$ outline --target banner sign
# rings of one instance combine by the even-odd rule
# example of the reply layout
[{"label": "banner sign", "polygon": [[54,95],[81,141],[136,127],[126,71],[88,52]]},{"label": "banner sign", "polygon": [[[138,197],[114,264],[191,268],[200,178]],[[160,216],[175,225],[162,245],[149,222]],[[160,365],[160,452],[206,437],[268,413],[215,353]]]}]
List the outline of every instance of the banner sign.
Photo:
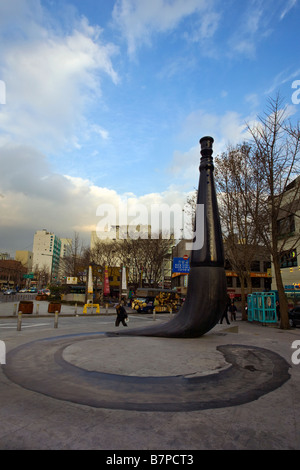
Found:
[{"label": "banner sign", "polygon": [[92,266],[89,266],[88,279],[88,294],[93,294],[93,281]]},{"label": "banner sign", "polygon": [[126,268],[124,265],[122,268],[122,291],[127,291],[127,283]]},{"label": "banner sign", "polygon": [[105,266],[105,271],[104,275],[105,273],[104,280],[104,286],[103,293],[106,294],[110,294],[109,278],[108,275],[108,268],[109,267]]}]

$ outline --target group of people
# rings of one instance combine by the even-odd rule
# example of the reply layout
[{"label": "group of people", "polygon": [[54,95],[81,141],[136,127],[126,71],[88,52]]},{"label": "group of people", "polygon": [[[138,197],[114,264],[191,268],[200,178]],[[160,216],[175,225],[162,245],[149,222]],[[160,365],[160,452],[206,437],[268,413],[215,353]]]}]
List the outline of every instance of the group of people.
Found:
[{"label": "group of people", "polygon": [[230,313],[231,317],[231,321],[236,321],[236,315],[237,309],[233,301],[230,301],[230,298],[227,303],[221,318],[220,321],[221,325],[223,321],[224,318],[226,320],[227,324],[230,324],[228,317],[228,312]]},{"label": "group of people", "polygon": [[[228,299],[228,301],[225,308],[219,323],[223,324],[222,323],[225,318],[227,324],[230,324],[228,317],[228,312],[230,313],[231,317],[231,321],[236,321],[236,315],[237,309],[234,303],[235,302]],[[115,323],[115,325],[117,328],[121,322],[125,327],[129,326],[127,325],[128,319],[128,315],[122,303],[118,304],[117,303],[116,309],[117,315]],[[276,312],[278,321],[280,321],[280,312],[279,303],[280,302],[276,301]]]},{"label": "group of people", "polygon": [[[230,324],[228,317],[228,312],[230,313],[231,317],[231,321],[236,321],[236,315],[237,309],[235,305],[234,306],[234,301],[230,301],[230,299],[229,298],[221,318],[220,321],[221,325],[224,319],[225,319],[228,325],[229,324]],[[276,301],[276,311],[277,321],[280,321],[280,310],[279,301]],[[247,303],[246,305],[246,311],[247,309]]]}]

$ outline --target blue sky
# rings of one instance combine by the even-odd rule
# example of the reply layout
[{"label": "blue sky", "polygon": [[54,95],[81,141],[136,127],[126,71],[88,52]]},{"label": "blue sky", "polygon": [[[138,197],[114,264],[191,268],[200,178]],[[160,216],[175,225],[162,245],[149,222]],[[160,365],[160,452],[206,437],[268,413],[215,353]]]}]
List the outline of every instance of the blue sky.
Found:
[{"label": "blue sky", "polygon": [[117,204],[126,197],[133,204],[173,203],[184,204],[187,196],[198,184],[199,138],[208,134],[215,138],[215,155],[226,149],[228,143],[234,144],[246,138],[245,123],[254,121],[266,108],[266,99],[280,91],[293,119],[299,119],[300,104],[292,103],[292,83],[300,78],[299,32],[300,0],[150,0],[0,0],[0,78],[6,85],[6,104],[0,104],[0,212],[0,251],[14,252],[19,249],[31,249],[35,230],[46,228],[60,236],[72,237],[77,231],[87,243],[91,232],[97,225],[96,207],[105,203]]}]

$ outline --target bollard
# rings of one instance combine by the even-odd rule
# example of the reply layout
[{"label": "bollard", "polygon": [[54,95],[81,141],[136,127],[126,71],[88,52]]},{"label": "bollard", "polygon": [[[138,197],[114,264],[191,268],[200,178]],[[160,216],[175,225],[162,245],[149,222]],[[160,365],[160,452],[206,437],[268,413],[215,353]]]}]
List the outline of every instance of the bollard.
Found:
[{"label": "bollard", "polygon": [[170,307],[170,311],[169,311],[171,318],[172,316],[172,307]]},{"label": "bollard", "polygon": [[16,315],[17,305],[18,304],[14,304],[13,316],[14,315]]},{"label": "bollard", "polygon": [[22,321],[22,313],[20,310],[18,313],[17,331],[21,331]]},{"label": "bollard", "polygon": [[108,303],[106,303],[106,313],[108,313]]},{"label": "bollard", "polygon": [[39,304],[36,304],[36,315],[38,315],[39,311]]},{"label": "bollard", "polygon": [[156,319],[156,312],[154,307],[153,312],[153,321],[157,320]]},{"label": "bollard", "polygon": [[54,328],[58,328],[58,318],[59,312],[57,311],[55,311],[55,317],[54,324]]},{"label": "bollard", "polygon": [[75,314],[77,314],[77,303],[75,303]]}]

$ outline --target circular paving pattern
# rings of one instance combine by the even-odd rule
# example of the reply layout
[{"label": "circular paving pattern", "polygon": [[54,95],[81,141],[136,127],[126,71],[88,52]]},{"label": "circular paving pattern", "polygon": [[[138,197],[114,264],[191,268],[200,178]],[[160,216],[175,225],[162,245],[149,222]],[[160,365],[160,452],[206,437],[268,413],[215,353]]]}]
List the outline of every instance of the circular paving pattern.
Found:
[{"label": "circular paving pattern", "polygon": [[[70,335],[34,341],[18,347],[7,354],[6,365],[2,366],[7,377],[15,383],[27,389],[58,399],[100,408],[146,411],[187,411],[234,406],[252,401],[279,387],[289,379],[289,364],[279,355],[269,350],[251,346],[237,345],[223,345],[216,348],[208,348],[205,357],[203,350],[200,357],[194,354],[193,340],[167,340],[163,338],[142,338],[110,337],[109,334],[92,334]],[[129,354],[134,360],[128,361]]]}]

